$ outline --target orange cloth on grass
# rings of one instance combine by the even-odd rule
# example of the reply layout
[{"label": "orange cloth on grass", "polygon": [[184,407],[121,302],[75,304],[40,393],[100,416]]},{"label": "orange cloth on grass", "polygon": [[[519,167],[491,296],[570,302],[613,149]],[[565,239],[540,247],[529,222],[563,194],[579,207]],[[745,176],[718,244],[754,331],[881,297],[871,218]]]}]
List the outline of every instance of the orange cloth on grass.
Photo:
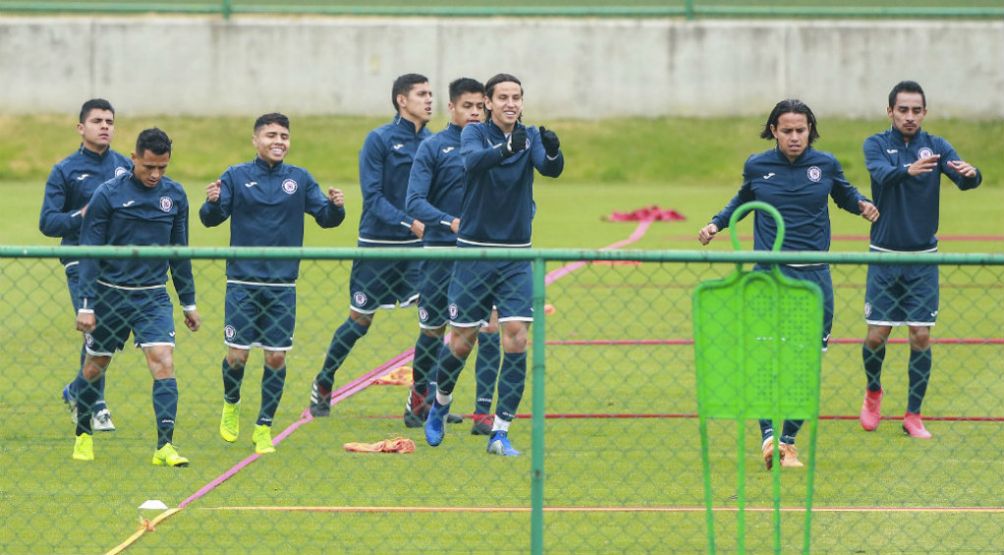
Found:
[{"label": "orange cloth on grass", "polygon": [[374,380],[373,385],[413,385],[412,368],[408,366],[402,366],[395,369],[389,373]]},{"label": "orange cloth on grass", "polygon": [[374,443],[360,443],[356,442],[344,443],[343,448],[348,452],[371,453],[411,453],[415,451],[416,447],[415,443],[410,439],[402,437],[395,437],[390,439],[384,440]]}]

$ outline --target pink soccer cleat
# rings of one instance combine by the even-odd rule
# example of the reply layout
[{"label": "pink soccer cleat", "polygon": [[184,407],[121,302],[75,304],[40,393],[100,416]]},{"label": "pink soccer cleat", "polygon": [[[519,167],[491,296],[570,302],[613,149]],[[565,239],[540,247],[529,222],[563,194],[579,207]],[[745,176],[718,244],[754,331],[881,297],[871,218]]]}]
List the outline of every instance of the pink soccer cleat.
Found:
[{"label": "pink soccer cleat", "polygon": [[913,438],[924,439],[931,439],[933,435],[924,428],[920,413],[911,413],[907,412],[904,417],[902,427],[904,431]]},{"label": "pink soccer cleat", "polygon": [[877,427],[880,421],[880,407],[882,398],[884,393],[882,390],[875,392],[866,389],[863,404],[860,413],[859,420],[862,427],[865,431],[874,431]]}]

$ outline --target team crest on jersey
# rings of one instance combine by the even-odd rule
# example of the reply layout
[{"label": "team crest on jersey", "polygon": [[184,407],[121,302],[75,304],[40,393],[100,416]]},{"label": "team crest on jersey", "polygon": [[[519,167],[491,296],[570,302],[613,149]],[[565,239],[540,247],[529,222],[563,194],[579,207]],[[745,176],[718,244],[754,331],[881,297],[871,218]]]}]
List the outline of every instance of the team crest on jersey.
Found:
[{"label": "team crest on jersey", "polygon": [[918,158],[923,159],[933,156],[934,154],[933,150],[927,147],[922,147],[918,152]]},{"label": "team crest on jersey", "polygon": [[822,175],[821,169],[817,166],[813,166],[807,169],[807,175],[808,179],[814,182],[820,182]]},{"label": "team crest on jersey", "polygon": [[160,209],[164,212],[170,212],[173,206],[173,201],[169,196],[164,196],[159,199],[159,205]]},{"label": "team crest on jersey", "polygon": [[118,177],[129,173],[129,170],[124,167],[118,166],[120,167],[116,167],[114,173],[115,177]]},{"label": "team crest on jersey", "polygon": [[288,179],[282,182],[282,187],[283,191],[290,195],[296,192],[298,186],[296,180]]},{"label": "team crest on jersey", "polygon": [[94,340],[91,334],[87,333],[89,334],[85,334],[85,342],[86,346],[91,347],[93,344]]},{"label": "team crest on jersey", "polygon": [[236,333],[234,326],[230,325],[226,325],[224,329],[225,338],[228,340],[232,340],[235,337]]},{"label": "team crest on jersey", "polygon": [[455,320],[458,316],[459,314],[459,310],[457,305],[453,303],[450,303],[448,309],[450,317],[450,318]]},{"label": "team crest on jersey", "polygon": [[872,308],[871,304],[866,302],[864,306],[864,317],[866,318],[870,317],[871,311],[872,313]]},{"label": "team crest on jersey", "polygon": [[424,322],[428,320],[429,316],[429,314],[427,310],[423,307],[419,307],[418,312],[418,316],[419,314],[420,321]]},{"label": "team crest on jersey", "polygon": [[354,292],[353,295],[353,300],[357,306],[364,306],[367,301],[367,295],[363,292]]}]

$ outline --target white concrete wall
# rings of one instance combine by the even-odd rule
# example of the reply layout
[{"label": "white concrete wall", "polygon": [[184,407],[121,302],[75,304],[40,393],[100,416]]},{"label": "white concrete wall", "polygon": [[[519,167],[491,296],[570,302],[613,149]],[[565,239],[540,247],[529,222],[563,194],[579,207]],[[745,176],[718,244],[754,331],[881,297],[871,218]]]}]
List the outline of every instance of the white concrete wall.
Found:
[{"label": "white concrete wall", "polygon": [[730,20],[495,18],[356,18],[238,17],[226,22],[216,17],[0,17],[0,110],[6,113],[73,113],[84,98],[107,96],[123,114],[257,114],[274,109],[297,114],[390,115],[390,83],[400,73],[417,72],[429,76],[442,104],[448,81],[461,75],[485,79],[497,72],[513,73],[524,81],[527,114],[575,118],[678,115],[707,116],[762,114],[782,97],[797,96],[826,115],[881,116],[886,94],[896,81],[908,78],[921,82],[939,116],[1004,118],[1004,22],[785,20]]}]

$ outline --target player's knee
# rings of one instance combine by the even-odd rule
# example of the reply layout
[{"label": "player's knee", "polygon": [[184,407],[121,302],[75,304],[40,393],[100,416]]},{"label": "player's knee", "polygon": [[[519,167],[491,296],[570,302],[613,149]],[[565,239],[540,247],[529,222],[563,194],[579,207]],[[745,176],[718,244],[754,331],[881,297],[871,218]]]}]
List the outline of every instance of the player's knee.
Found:
[{"label": "player's knee", "polygon": [[865,341],[865,345],[870,349],[875,349],[879,348],[885,344],[891,332],[891,328],[874,326],[869,328]]},{"label": "player's knee", "polygon": [[458,358],[467,359],[472,351],[476,336],[476,332],[472,333],[471,329],[463,328],[454,328],[450,341],[450,349],[453,355]]},{"label": "player's knee", "polygon": [[909,327],[909,338],[911,349],[916,350],[927,350],[930,346],[930,330],[927,326],[923,327]]},{"label": "player's knee", "polygon": [[241,368],[245,366],[249,355],[249,350],[231,348],[228,351],[226,358],[228,365],[232,368]]},{"label": "player's knee", "polygon": [[95,356],[89,356],[82,368],[82,374],[84,378],[89,381],[93,381],[99,378],[106,370],[110,362],[110,357],[104,356],[99,357]]},{"label": "player's knee", "polygon": [[368,330],[368,327],[372,324],[373,318],[376,314],[365,314],[358,312],[354,310],[350,310],[349,317],[354,323]]},{"label": "player's knee", "polygon": [[505,323],[502,330],[502,344],[504,352],[518,353],[525,352],[527,348],[528,336],[528,324],[523,322],[515,321]]},{"label": "player's knee", "polygon": [[279,369],[285,366],[286,353],[283,351],[265,351],[265,365],[272,369]]}]

